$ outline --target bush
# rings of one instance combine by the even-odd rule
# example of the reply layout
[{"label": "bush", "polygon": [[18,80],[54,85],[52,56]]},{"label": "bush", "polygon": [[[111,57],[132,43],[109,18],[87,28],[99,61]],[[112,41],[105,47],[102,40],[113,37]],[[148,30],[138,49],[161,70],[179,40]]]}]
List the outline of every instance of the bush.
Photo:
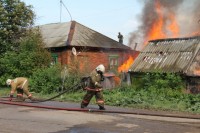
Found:
[{"label": "bush", "polygon": [[81,75],[77,72],[79,71],[73,71],[71,70],[71,66],[69,67],[65,66],[63,70],[62,68],[61,76],[62,80],[62,89],[68,90],[68,92],[74,92],[79,90],[82,89],[80,84],[81,80]]},{"label": "bush", "polygon": [[169,88],[171,89],[180,90],[184,88],[184,83],[180,75],[173,73],[164,73],[157,72],[153,73],[146,73],[142,79],[143,79],[144,89],[154,88],[161,89],[169,89]]},{"label": "bush", "polygon": [[57,92],[62,83],[61,81],[60,74],[60,67],[57,65],[56,65],[49,67],[44,69],[44,68],[36,70],[33,74],[30,79],[30,85],[31,89],[30,90],[35,92],[38,93],[49,94],[55,92]]}]

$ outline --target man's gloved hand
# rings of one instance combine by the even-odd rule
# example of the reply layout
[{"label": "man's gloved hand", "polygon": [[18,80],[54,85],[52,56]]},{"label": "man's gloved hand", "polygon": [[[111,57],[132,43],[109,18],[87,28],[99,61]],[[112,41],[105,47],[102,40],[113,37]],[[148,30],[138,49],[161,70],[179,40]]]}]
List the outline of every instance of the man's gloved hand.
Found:
[{"label": "man's gloved hand", "polygon": [[11,93],[10,96],[9,101],[12,101],[13,95]]}]

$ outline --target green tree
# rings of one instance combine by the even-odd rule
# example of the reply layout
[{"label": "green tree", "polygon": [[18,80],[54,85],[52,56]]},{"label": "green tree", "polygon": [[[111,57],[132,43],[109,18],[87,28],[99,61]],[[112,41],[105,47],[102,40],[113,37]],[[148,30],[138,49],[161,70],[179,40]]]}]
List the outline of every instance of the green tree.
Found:
[{"label": "green tree", "polygon": [[24,2],[22,2],[19,0],[0,0],[0,54],[6,53],[4,52],[7,50],[12,50],[17,48],[19,43],[20,38],[26,35],[26,32],[28,27],[33,25],[35,16],[34,12],[32,10],[32,6],[26,6]]},{"label": "green tree", "polygon": [[45,68],[49,67],[51,60],[51,54],[42,46],[44,46],[42,38],[39,32],[34,30],[29,32],[29,36],[23,37],[20,42],[18,51],[7,51],[0,59],[0,70],[1,68],[0,75],[1,75],[0,79],[0,83],[1,85],[5,85],[5,80],[8,78],[14,78],[20,76],[24,76],[29,78],[37,69],[43,69],[41,68],[47,69]]}]

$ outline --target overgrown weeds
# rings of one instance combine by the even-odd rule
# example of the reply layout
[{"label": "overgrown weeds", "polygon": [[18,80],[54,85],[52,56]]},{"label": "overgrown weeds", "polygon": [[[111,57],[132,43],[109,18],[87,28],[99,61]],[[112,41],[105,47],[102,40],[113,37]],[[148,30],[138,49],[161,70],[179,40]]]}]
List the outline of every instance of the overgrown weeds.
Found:
[{"label": "overgrown weeds", "polygon": [[[161,110],[176,111],[183,112],[200,113],[200,94],[195,94],[197,95],[191,94],[183,93],[184,85],[182,79],[177,75],[165,74],[164,76],[161,74],[151,75],[147,74],[138,82],[140,87],[138,89],[138,85],[134,84],[129,86],[124,84],[115,88],[111,90],[107,89],[103,91],[105,102],[106,105],[126,107],[152,109]],[[57,100],[64,101],[69,101],[81,103],[83,97],[85,93],[81,88],[77,88],[71,87],[80,82],[80,75],[75,75],[68,73],[68,77],[65,77],[65,82],[62,81],[60,77],[60,71],[58,66],[54,66],[44,70],[39,70],[34,72],[33,76],[31,78],[31,91],[36,93],[33,95],[41,97],[46,98],[57,95],[61,90],[59,90],[59,85],[60,87],[64,86],[63,90],[64,89],[69,89],[69,91],[61,96],[57,98]],[[5,90],[0,90],[1,95],[8,95],[9,91],[4,89]],[[95,98],[93,97],[90,104],[95,104]],[[58,89],[55,89],[55,86],[58,86]]]}]

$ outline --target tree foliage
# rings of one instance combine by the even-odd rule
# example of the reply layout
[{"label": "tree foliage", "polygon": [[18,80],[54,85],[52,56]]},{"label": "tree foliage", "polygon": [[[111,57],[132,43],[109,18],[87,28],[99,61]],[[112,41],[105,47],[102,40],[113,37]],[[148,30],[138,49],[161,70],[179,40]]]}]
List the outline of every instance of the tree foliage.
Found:
[{"label": "tree foliage", "polygon": [[5,52],[7,50],[12,50],[17,47],[18,47],[19,39],[24,36],[26,35],[26,31],[29,26],[33,25],[35,16],[34,12],[32,10],[32,6],[26,6],[24,2],[22,2],[19,0],[0,0],[0,52],[1,54]]},{"label": "tree foliage", "polygon": [[29,36],[27,36],[21,39],[20,42],[18,51],[7,51],[0,59],[0,70],[1,68],[0,75],[1,75],[0,80],[0,84],[5,84],[6,77],[7,78],[13,78],[21,76],[28,77],[29,77],[38,69],[45,68],[49,67],[51,60],[51,55],[45,48],[44,50],[42,38],[39,32],[35,31],[30,31],[29,34]]}]

